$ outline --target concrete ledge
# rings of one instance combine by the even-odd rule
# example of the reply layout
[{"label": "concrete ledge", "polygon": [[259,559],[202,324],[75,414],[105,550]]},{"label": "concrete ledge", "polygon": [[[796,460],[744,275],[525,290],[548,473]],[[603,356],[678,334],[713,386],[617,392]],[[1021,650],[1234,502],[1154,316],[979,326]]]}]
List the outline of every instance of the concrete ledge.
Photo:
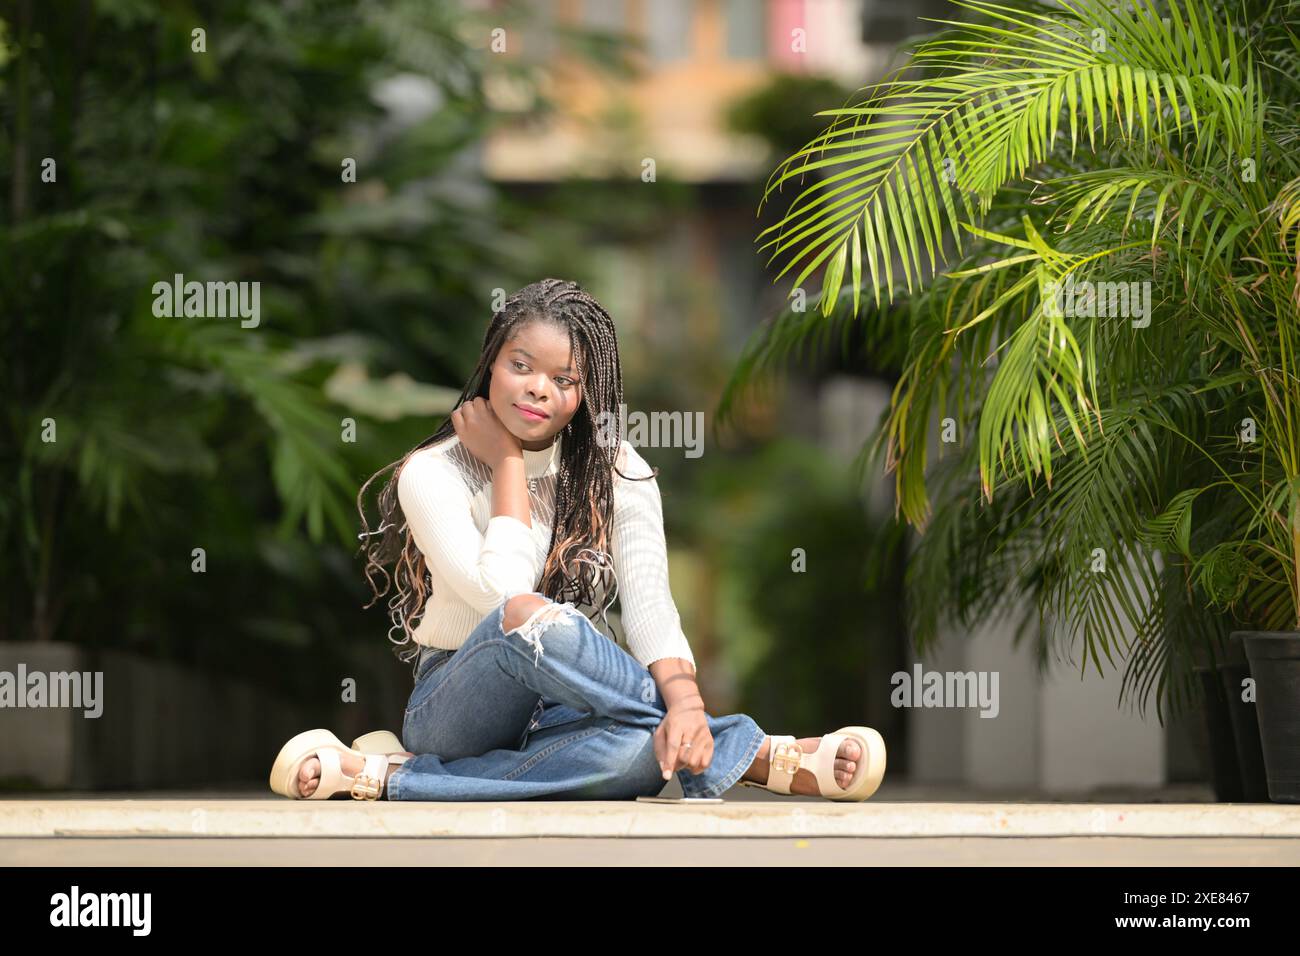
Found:
[{"label": "concrete ledge", "polygon": [[0,837],[96,837],[385,838],[545,837],[626,838],[689,837],[755,838],[820,836],[862,838],[935,837],[1203,837],[1300,838],[1300,805],[1228,804],[915,803],[740,802],[706,805],[656,804],[627,801],[472,803],[305,801],[215,798],[146,800],[115,799],[0,800]]}]

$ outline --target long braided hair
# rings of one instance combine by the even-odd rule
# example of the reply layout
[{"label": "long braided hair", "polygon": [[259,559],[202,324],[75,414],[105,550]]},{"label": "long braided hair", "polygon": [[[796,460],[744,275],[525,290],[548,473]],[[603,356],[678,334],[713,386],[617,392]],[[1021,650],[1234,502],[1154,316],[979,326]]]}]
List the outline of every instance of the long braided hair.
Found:
[{"label": "long braided hair", "polygon": [[[609,597],[600,611],[603,620],[617,586],[608,546],[613,504],[613,476],[624,435],[620,407],[623,402],[622,375],[614,322],[604,308],[575,282],[549,278],[525,286],[507,299],[488,325],[478,363],[454,407],[489,394],[491,370],[503,345],[526,324],[539,320],[568,330],[582,387],[582,402],[563,431],[550,545],[537,590],[556,602],[595,607],[598,584]],[[412,454],[455,435],[450,416],[432,435],[367,480],[358,494],[366,577],[374,594],[366,609],[393,591],[388,603],[392,626],[388,631],[394,654],[405,663],[417,657],[421,648],[411,639],[427,604],[431,584],[425,561],[405,523],[396,491],[401,471]],[[380,527],[372,533],[365,513],[364,498],[371,483],[393,468],[392,476],[378,496]],[[616,440],[597,441],[597,422],[616,422]],[[626,480],[657,478],[658,468],[636,479],[618,472]],[[600,431],[613,438],[608,424]]]}]

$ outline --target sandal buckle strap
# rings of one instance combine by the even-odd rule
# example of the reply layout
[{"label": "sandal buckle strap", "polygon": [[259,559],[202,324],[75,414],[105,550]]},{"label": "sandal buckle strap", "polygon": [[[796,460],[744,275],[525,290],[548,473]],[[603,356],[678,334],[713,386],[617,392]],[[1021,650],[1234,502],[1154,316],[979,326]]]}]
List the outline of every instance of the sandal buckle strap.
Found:
[{"label": "sandal buckle strap", "polygon": [[381,755],[366,755],[365,764],[361,770],[355,775],[349,794],[356,800],[377,800],[382,792],[383,781],[382,770],[387,764],[386,758]]},{"label": "sandal buckle strap", "polygon": [[771,772],[780,771],[793,776],[800,768],[803,751],[796,743],[782,741],[777,743],[769,757]]}]

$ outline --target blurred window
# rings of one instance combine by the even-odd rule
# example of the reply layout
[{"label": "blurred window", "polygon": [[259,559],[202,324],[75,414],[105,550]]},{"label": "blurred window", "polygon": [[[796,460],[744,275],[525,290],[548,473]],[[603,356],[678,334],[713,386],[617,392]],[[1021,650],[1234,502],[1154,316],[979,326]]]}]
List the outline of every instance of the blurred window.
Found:
[{"label": "blurred window", "polygon": [[939,29],[941,25],[919,19],[925,17],[953,20],[962,20],[963,9],[955,6],[947,0],[862,0],[862,42],[870,44],[895,43],[914,35]]},{"label": "blurred window", "polygon": [[533,0],[531,5],[532,17],[526,28],[526,33],[523,43],[523,55],[526,60],[535,63],[544,63],[549,61],[555,52],[555,25],[557,21],[556,8],[557,0]]},{"label": "blurred window", "polygon": [[583,25],[590,29],[622,34],[627,31],[626,0],[583,0],[581,16]]},{"label": "blurred window", "polygon": [[693,4],[692,0],[654,0],[646,5],[649,31],[648,47],[654,61],[665,62],[686,58],[690,51],[690,36]]},{"label": "blurred window", "polygon": [[766,33],[768,18],[768,0],[726,0],[725,10],[727,45],[727,57],[731,59],[760,59],[766,56]]}]

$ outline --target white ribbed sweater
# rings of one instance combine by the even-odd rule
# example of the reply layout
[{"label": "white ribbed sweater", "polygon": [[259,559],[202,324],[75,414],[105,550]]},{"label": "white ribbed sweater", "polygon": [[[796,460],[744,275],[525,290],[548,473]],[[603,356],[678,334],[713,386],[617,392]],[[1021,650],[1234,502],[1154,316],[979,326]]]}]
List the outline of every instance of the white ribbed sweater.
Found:
[{"label": "white ribbed sweater", "polygon": [[[492,473],[453,437],[412,454],[402,469],[398,484],[399,503],[417,546],[425,557],[432,590],[413,636],[417,644],[446,649],[457,649],[486,616],[514,594],[536,591],[550,543],[562,436],[549,449],[523,452],[530,502],[531,528],[510,515],[492,516]],[[631,482],[614,473],[614,503],[609,542],[625,648],[644,667],[662,658],[679,657],[696,664],[670,592],[661,498],[656,479]],[[618,460],[624,474],[640,478],[653,470],[625,439]],[[603,607],[610,597],[598,588],[596,608]],[[596,610],[582,609],[600,630]]]}]

